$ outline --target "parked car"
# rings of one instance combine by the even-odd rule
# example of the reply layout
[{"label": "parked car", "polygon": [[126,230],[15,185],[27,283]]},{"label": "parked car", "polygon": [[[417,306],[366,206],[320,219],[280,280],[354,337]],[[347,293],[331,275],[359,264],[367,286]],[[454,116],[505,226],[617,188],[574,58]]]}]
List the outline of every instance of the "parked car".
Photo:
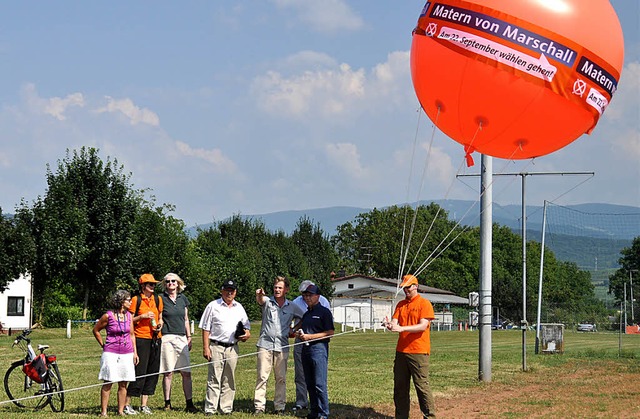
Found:
[{"label": "parked car", "polygon": [[596,326],[595,324],[589,323],[579,323],[577,327],[577,331],[582,332],[595,332],[597,331]]}]

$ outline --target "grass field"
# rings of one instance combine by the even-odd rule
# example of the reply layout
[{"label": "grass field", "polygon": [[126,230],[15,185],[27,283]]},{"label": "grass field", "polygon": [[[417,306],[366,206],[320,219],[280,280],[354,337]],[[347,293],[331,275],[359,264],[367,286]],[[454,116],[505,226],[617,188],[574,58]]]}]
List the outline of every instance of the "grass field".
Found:
[{"label": "grass field", "polygon": [[[522,371],[522,335],[520,331],[506,330],[492,332],[492,382],[483,384],[478,381],[478,332],[436,332],[432,333],[431,383],[440,417],[544,417],[552,414],[567,417],[630,417],[640,412],[640,335],[623,335],[620,341],[618,334],[564,332],[565,353],[561,355],[534,355],[534,332],[527,334],[527,372]],[[383,332],[353,333],[341,334],[338,329],[330,345],[329,378],[329,397],[333,418],[393,418],[392,367],[397,335]],[[3,388],[0,397],[0,418],[60,417],[79,417],[96,416],[99,412],[99,383],[97,379],[101,350],[88,329],[74,329],[72,339],[66,339],[64,329],[34,330],[31,336],[34,344],[45,343],[51,346],[49,352],[57,355],[65,389],[69,390],[95,385],[89,388],[67,392],[65,412],[56,414],[49,407],[37,412],[21,410],[8,402]],[[255,374],[255,334],[249,342],[240,346],[241,356],[236,373],[237,390],[234,417],[251,417]],[[200,335],[197,330],[192,356],[194,387],[194,402],[202,407],[207,371],[202,355]],[[2,378],[10,363],[22,355],[18,350],[11,348],[12,338],[4,335],[0,339],[0,374]],[[179,411],[164,412],[161,384],[149,403],[156,418],[195,417]],[[172,403],[175,408],[184,408],[180,379],[177,375],[174,379]],[[291,356],[287,388],[288,409],[294,398],[293,369]],[[115,415],[115,391],[111,392],[110,415]],[[267,395],[268,399],[273,397],[273,384],[271,380]],[[417,404],[412,409],[412,415],[418,413]],[[268,410],[273,407],[268,401]]]}]

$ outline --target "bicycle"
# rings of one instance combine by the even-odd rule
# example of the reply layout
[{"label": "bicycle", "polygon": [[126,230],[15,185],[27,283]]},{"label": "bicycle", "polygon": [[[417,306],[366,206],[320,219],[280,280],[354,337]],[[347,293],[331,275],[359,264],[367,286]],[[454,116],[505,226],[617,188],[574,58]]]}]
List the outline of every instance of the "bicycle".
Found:
[{"label": "bicycle", "polygon": [[[4,388],[9,398],[16,405],[23,408],[42,409],[48,404],[54,412],[61,412],[64,408],[64,399],[63,386],[57,363],[56,355],[45,354],[44,350],[49,349],[49,345],[38,345],[39,356],[32,347],[31,341],[27,336],[31,333],[31,329],[26,329],[15,340],[12,347],[18,346],[26,353],[24,358],[11,364],[4,377]],[[42,372],[34,374],[31,365],[42,363]]]}]

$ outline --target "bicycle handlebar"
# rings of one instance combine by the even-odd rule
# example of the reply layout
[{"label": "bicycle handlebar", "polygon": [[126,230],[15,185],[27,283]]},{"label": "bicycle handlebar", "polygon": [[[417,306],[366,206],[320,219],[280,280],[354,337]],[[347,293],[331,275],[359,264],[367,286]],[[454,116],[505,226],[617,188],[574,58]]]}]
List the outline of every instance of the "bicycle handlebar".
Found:
[{"label": "bicycle handlebar", "polygon": [[18,344],[22,340],[27,341],[25,342],[30,343],[30,339],[29,339],[25,336],[27,336],[33,331],[30,329],[27,329],[23,330],[22,334],[17,337],[14,341],[12,345],[12,347]]}]

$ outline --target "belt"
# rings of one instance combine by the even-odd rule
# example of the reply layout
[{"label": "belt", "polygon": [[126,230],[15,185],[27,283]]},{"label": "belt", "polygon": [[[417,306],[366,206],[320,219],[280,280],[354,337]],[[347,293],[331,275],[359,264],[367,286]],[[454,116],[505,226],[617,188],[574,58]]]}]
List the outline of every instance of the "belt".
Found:
[{"label": "belt", "polygon": [[226,348],[232,347],[235,346],[236,343],[228,343],[215,340],[210,340],[210,342],[216,345],[222,346]]}]

